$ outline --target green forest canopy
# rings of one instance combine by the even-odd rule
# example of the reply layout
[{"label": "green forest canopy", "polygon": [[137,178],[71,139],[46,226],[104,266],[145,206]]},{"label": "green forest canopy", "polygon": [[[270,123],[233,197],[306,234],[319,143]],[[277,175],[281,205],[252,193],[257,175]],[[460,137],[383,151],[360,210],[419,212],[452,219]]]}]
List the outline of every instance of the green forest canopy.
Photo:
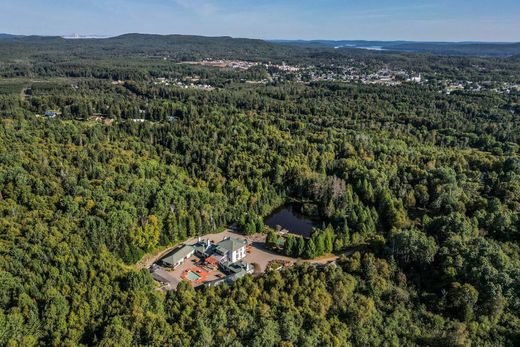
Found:
[{"label": "green forest canopy", "polygon": [[[8,43],[17,46],[7,54],[16,59],[1,65],[0,127],[0,345],[96,345],[107,346],[154,345],[306,346],[327,345],[425,345],[440,346],[499,345],[512,346],[520,344],[520,221],[519,96],[489,92],[442,94],[429,86],[407,85],[395,87],[328,82],[249,85],[239,81],[260,72],[241,72],[180,65],[142,57],[142,49],[172,49],[159,38],[143,47],[126,42],[106,55],[89,49],[88,45],[70,51],[65,43],[52,43],[52,53],[33,56],[41,43]],[[146,270],[136,271],[133,266],[147,251],[220,229],[237,221],[242,227],[255,223],[289,198],[311,202],[332,233],[334,250],[356,249],[360,250],[340,260],[337,266],[318,267],[305,265],[238,281],[234,286],[196,291],[183,283],[177,292],[159,293]],[[469,75],[481,75],[470,66],[473,58],[444,58],[421,55],[366,55],[367,61],[416,61],[441,74],[440,60],[457,59]],[[190,76],[196,74],[220,87],[211,92],[150,84],[159,76]],[[272,44],[216,39],[216,48],[225,40],[239,57],[269,57]],[[509,78],[519,80],[515,59],[485,59],[496,70],[482,79],[507,70]],[[318,52],[282,46],[282,53],[307,62]],[[206,47],[192,42],[184,48],[191,59]],[[61,110],[60,118],[35,117],[49,110]],[[87,119],[95,114],[115,120],[110,124]],[[320,59],[345,59],[326,51]],[[120,52],[127,56],[125,65],[116,56]],[[128,120],[145,116],[144,124]],[[70,62],[68,54],[76,54],[78,59]],[[120,78],[125,84],[111,83]]]}]

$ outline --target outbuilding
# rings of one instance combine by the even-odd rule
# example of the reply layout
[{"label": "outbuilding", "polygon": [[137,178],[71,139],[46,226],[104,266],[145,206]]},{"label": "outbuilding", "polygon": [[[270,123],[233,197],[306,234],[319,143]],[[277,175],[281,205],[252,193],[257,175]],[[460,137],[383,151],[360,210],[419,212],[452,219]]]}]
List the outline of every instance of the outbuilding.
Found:
[{"label": "outbuilding", "polygon": [[171,253],[161,260],[162,265],[173,268],[175,268],[182,264],[186,260],[190,258],[194,254],[195,250],[193,246],[185,245],[175,250]]}]

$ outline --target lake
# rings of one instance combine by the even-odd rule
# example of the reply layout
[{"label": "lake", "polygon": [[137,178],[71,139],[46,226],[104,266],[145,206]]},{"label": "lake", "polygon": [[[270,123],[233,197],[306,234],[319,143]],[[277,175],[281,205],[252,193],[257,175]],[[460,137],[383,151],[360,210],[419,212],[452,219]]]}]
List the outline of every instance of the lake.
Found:
[{"label": "lake", "polygon": [[321,223],[313,219],[298,212],[295,206],[291,205],[286,205],[277,209],[269,216],[265,219],[265,224],[272,228],[276,229],[278,225],[287,230],[293,234],[300,235],[306,237],[310,237],[313,228],[321,227]]}]

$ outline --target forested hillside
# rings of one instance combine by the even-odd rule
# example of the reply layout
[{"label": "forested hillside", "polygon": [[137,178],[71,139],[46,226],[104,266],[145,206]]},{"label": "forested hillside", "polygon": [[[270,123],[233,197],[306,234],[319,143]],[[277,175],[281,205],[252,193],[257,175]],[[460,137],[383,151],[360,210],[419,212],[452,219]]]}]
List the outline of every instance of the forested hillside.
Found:
[{"label": "forested hillside", "polygon": [[336,41],[332,40],[294,41],[288,40],[274,41],[274,42],[305,47],[328,47],[348,49],[355,48],[377,50],[384,50],[402,52],[419,52],[452,56],[463,56],[502,57],[520,55],[520,43],[494,42],[424,42],[402,41],[377,41],[355,40],[342,40]]},{"label": "forested hillside", "polygon": [[[236,59],[291,59],[304,65],[315,58],[319,64],[359,63],[403,66],[415,62],[434,76],[455,73],[444,65],[457,60],[464,76],[520,82],[517,59],[451,58],[418,55],[338,53],[224,38],[152,38],[135,41],[114,38],[111,52],[99,53],[93,42],[4,42],[0,52],[0,233],[0,345],[15,346],[140,346],[392,346],[407,345],[452,346],[514,346],[520,344],[520,99],[518,94],[489,91],[442,93],[432,85],[407,84],[392,86],[331,81],[294,83],[289,72],[274,82],[246,83],[266,79],[274,73],[260,65],[244,71],[180,64],[181,60],[234,55]],[[326,222],[323,228],[331,232],[334,252],[349,252],[334,265],[321,266],[305,265],[243,279],[230,286],[197,290],[183,282],[176,292],[160,293],[147,270],[138,271],[135,264],[148,252],[236,224],[245,231],[262,223],[263,218],[286,201],[299,201]],[[157,83],[158,78],[198,80],[215,87],[209,90]],[[151,51],[172,55],[166,60],[150,56]]]}]

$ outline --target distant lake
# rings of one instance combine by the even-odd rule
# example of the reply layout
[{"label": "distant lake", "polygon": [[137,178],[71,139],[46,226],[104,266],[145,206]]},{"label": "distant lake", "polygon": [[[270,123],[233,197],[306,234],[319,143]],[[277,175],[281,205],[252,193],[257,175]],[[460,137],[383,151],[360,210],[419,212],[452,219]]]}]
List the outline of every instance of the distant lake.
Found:
[{"label": "distant lake", "polygon": [[303,215],[296,210],[295,206],[291,205],[286,205],[276,210],[269,216],[265,219],[265,224],[272,228],[276,229],[278,225],[287,230],[293,234],[300,235],[306,237],[310,237],[313,228],[321,227],[321,223],[318,221],[307,216]]},{"label": "distant lake", "polygon": [[386,49],[381,46],[365,46],[350,44],[345,44],[347,45],[333,47],[335,48],[335,49],[347,47],[349,48],[353,48],[369,50],[381,51],[386,50]]}]

